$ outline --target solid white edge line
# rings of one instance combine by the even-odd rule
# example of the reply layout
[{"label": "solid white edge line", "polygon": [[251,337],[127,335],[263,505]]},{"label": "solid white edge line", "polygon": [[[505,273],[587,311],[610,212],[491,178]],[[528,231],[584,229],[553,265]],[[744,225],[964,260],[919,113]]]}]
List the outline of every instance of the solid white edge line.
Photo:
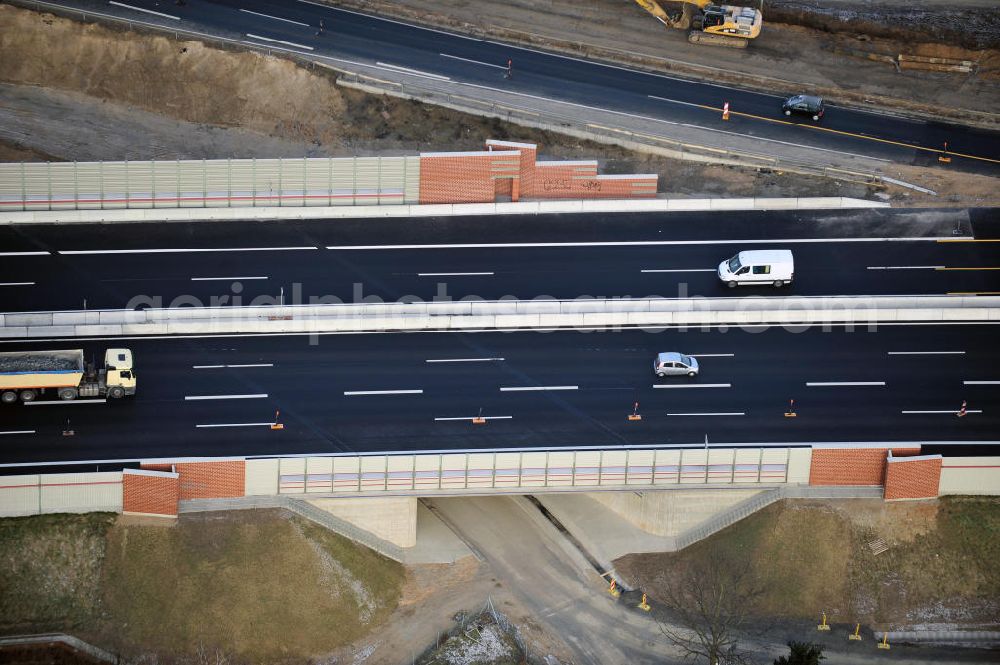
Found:
[{"label": "solid white edge line", "polygon": [[26,406],[44,406],[65,405],[63,406],[74,405],[101,404],[107,403],[107,399],[93,399],[85,398],[80,400],[57,400],[35,401],[22,402]]},{"label": "solid white edge line", "polygon": [[217,400],[236,399],[258,399],[267,398],[269,394],[234,394],[232,395],[207,395],[185,396],[185,401]]},{"label": "solid white edge line", "polygon": [[506,360],[502,357],[497,357],[493,358],[470,358],[448,359],[426,359],[425,363],[440,363],[463,362],[496,362]]},{"label": "solid white edge line", "polygon": [[449,77],[428,72],[426,72],[388,63],[377,61],[376,65],[398,72],[443,81],[451,81]]},{"label": "solid white edge line", "polygon": [[698,240],[624,241],[501,243],[416,244],[402,245],[343,245],[325,246],[329,250],[374,250],[407,249],[527,248],[548,247],[603,247],[719,245],[727,244],[736,245],[759,244],[790,244],[892,242],[923,242],[936,241],[943,238],[930,237],[907,238],[903,237],[876,237],[878,238],[794,239],[776,239],[772,240],[752,239]]},{"label": "solid white edge line", "polygon": [[729,388],[733,385],[729,383],[720,383],[718,384],[691,384],[687,385],[683,384],[672,385],[660,384],[654,384],[653,389],[678,389],[701,388]]},{"label": "solid white edge line", "polygon": [[0,435],[8,435],[29,434],[35,434],[37,430],[15,430],[13,431],[0,431]]},{"label": "solid white edge line", "polygon": [[247,247],[225,248],[162,248],[140,249],[110,250],[57,250],[56,254],[67,255],[89,255],[112,254],[142,254],[165,253],[195,253],[218,252],[263,251],[288,251],[317,250],[316,246],[288,246],[286,247]]},{"label": "solid white edge line", "polygon": [[472,416],[468,417],[435,417],[433,421],[471,421],[476,418],[481,418],[484,420],[507,419],[512,419],[514,416]]},{"label": "solid white edge line", "polygon": [[237,423],[215,424],[197,424],[195,428],[211,428],[234,427],[270,427],[276,423],[271,422],[267,422],[263,423]]},{"label": "solid white edge line", "polygon": [[867,382],[861,381],[863,382],[806,382],[806,387],[828,387],[851,386],[886,386],[886,382],[882,381],[875,381]]},{"label": "solid white edge line", "polygon": [[963,355],[967,353],[964,351],[892,351],[888,351],[887,355]]},{"label": "solid white edge line", "polygon": [[291,47],[304,49],[310,51],[315,50],[314,47],[282,40],[269,38],[249,33],[244,34],[247,38],[254,39],[281,44]]},{"label": "solid white edge line", "polygon": [[946,267],[942,265],[943,266],[868,266],[866,270],[924,270],[922,269],[933,270]]},{"label": "solid white edge line", "polygon": [[409,394],[423,394],[423,389],[405,389],[403,390],[381,390],[359,391],[345,391],[342,393],[346,396],[384,395]]},{"label": "solid white edge line", "polygon": [[518,392],[541,391],[567,391],[578,390],[579,386],[573,386],[568,385],[564,386],[503,386],[499,388],[500,392]]},{"label": "solid white edge line", "polygon": [[122,3],[114,0],[110,0],[108,4],[136,11],[154,15],[178,21],[181,21],[180,17],[167,14]]},{"label": "solid white edge line", "polygon": [[452,59],[466,62],[479,65],[506,70],[506,66],[504,65],[494,64],[470,59],[439,52],[439,56]]},{"label": "solid white edge line", "polygon": [[266,276],[247,276],[243,277],[190,277],[191,281],[238,281],[261,280],[265,280],[270,279]]},{"label": "solid white edge line", "polygon": [[427,277],[450,276],[492,276],[496,274],[493,272],[456,272],[452,273],[418,273],[417,277]]},{"label": "solid white edge line", "polygon": [[[953,409],[949,410],[904,410],[900,412],[903,414],[950,414],[955,415],[960,411],[957,409]],[[975,410],[969,409],[965,412],[968,414],[983,413],[983,410]],[[929,442],[927,445],[931,445]]]},{"label": "solid white edge line", "polygon": [[35,285],[35,282],[11,282],[7,283],[0,283],[0,286],[24,286]]},{"label": "solid white edge line", "polygon": [[746,416],[745,412],[704,412],[702,413],[668,413],[667,416]]},{"label": "solid white edge line", "polygon": [[967,380],[962,382],[965,385],[1000,385],[1000,380]]},{"label": "solid white edge line", "polygon": [[702,272],[716,272],[716,269],[641,269],[640,273],[679,273]]},{"label": "solid white edge line", "polygon": [[246,9],[241,9],[238,11],[251,14],[270,19],[284,22],[306,27],[310,27],[309,24],[284,18],[279,17],[261,13]]}]

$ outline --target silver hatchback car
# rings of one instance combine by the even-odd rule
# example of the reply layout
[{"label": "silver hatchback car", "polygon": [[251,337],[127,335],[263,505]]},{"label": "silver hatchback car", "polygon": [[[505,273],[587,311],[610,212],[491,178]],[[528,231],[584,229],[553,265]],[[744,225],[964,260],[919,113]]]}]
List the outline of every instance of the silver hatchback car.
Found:
[{"label": "silver hatchback car", "polygon": [[665,352],[658,354],[654,360],[653,367],[654,374],[659,377],[685,375],[691,377],[697,376],[699,372],[699,365],[697,359],[689,356],[674,352]]}]

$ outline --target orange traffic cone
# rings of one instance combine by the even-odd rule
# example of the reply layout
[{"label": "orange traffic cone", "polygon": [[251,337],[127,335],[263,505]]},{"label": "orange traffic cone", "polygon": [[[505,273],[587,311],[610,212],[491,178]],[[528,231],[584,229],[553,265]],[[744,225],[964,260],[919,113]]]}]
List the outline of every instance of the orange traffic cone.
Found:
[{"label": "orange traffic cone", "polygon": [[959,417],[965,417],[967,414],[967,401],[963,400],[962,404],[959,411],[955,414]]},{"label": "orange traffic cone", "polygon": [[729,102],[725,102],[723,108],[722,114],[722,118],[725,122],[729,120],[730,110],[730,106]]},{"label": "orange traffic cone", "polygon": [[633,412],[627,416],[629,421],[642,421],[642,416],[638,413],[638,409],[639,403],[637,400],[634,404]]},{"label": "orange traffic cone", "polygon": [[280,413],[280,410],[276,410],[274,421],[270,426],[270,430],[281,430],[285,427],[282,423],[278,422]]}]

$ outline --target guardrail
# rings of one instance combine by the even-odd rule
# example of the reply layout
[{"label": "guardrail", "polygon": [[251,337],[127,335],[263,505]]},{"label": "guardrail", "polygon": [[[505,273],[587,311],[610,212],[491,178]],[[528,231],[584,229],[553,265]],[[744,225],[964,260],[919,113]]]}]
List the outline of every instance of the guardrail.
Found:
[{"label": "guardrail", "polygon": [[745,326],[776,325],[863,324],[940,321],[1000,322],[1000,296],[819,296],[791,297],[599,299],[595,298],[486,301],[472,298],[449,302],[282,305],[208,308],[186,307],[155,309],[11,313],[0,314],[0,338],[121,336],[253,333],[362,333],[396,331],[416,331],[645,328],[724,325]]}]

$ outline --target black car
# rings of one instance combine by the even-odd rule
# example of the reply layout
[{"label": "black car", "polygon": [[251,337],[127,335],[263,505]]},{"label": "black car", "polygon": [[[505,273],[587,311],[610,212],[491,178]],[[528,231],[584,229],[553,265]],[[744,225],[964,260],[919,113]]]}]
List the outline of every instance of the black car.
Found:
[{"label": "black car", "polygon": [[825,111],[824,102],[821,97],[805,95],[795,95],[785,100],[782,106],[782,110],[787,117],[794,113],[811,116],[812,120],[817,121],[823,117]]}]

